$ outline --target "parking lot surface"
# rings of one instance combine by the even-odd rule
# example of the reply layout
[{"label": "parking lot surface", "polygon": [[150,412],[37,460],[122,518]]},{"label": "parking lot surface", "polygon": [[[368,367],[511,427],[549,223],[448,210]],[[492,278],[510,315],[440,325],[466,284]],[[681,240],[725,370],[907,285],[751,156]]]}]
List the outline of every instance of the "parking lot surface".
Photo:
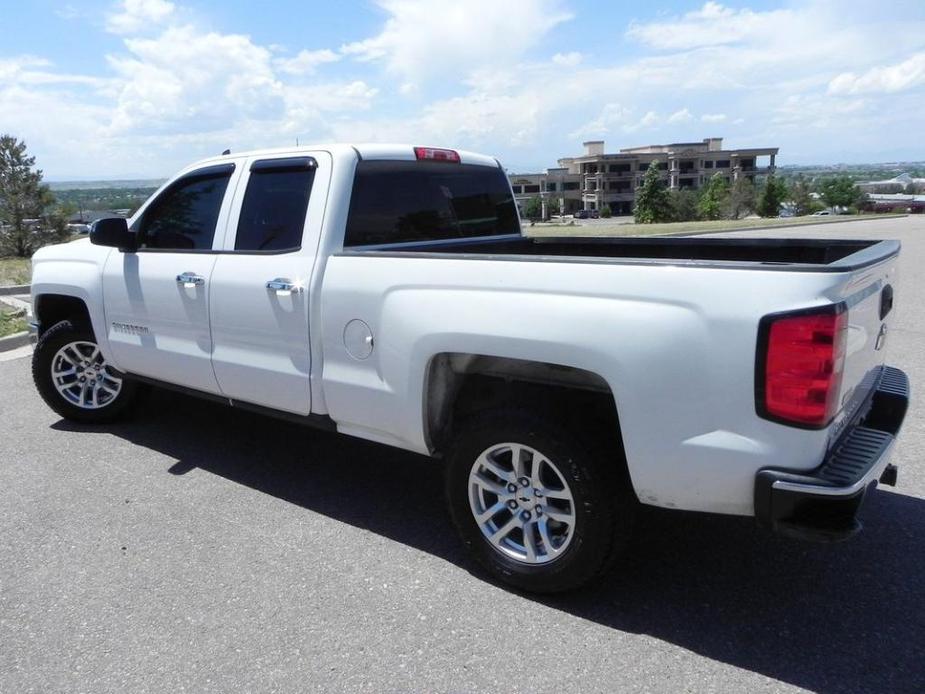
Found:
[{"label": "parking lot surface", "polygon": [[865,531],[853,541],[835,545],[805,544],[769,536],[747,519],[646,510],[630,552],[603,584],[575,594],[547,599],[518,594],[487,581],[462,553],[444,510],[440,463],[393,449],[310,430],[166,392],[151,393],[133,421],[94,429],[64,422],[46,407],[33,390],[27,355],[0,362],[0,692],[517,691],[532,692],[697,691],[922,691],[925,687],[925,439],[921,393],[925,385],[925,216],[777,231],[782,236],[900,238],[904,246],[887,359],[911,375],[914,400],[893,459],[900,467],[899,486],[871,493],[863,513]]}]

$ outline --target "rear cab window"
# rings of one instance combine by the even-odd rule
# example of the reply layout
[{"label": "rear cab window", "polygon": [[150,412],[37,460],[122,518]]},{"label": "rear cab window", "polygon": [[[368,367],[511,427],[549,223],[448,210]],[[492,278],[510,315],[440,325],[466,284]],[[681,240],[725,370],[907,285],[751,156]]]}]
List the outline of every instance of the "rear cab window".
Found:
[{"label": "rear cab window", "polygon": [[345,236],[344,247],[350,247],[488,237],[520,233],[520,225],[515,202],[506,176],[500,167],[432,161],[400,161],[364,160],[357,163]]}]

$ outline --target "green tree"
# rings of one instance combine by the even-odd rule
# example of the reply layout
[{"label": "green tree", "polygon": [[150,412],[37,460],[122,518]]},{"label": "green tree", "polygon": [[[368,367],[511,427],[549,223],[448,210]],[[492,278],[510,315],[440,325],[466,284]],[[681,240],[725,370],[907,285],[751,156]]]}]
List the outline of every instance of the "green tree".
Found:
[{"label": "green tree", "polygon": [[668,191],[661,180],[656,162],[652,161],[647,169],[642,185],[637,193],[634,213],[636,223],[656,223],[670,221],[672,216],[672,208]]},{"label": "green tree", "polygon": [[779,217],[781,204],[786,201],[789,193],[786,182],[782,179],[772,175],[767,178],[758,198],[757,207],[757,213],[762,217]]},{"label": "green tree", "polygon": [[672,210],[672,220],[677,222],[692,221],[697,220],[699,216],[698,210],[699,196],[694,190],[687,188],[670,191],[670,199]]},{"label": "green tree", "polygon": [[752,181],[745,177],[740,177],[734,183],[729,191],[727,203],[727,213],[730,218],[734,219],[738,219],[754,212],[756,207],[756,192],[755,187]]},{"label": "green tree", "polygon": [[524,205],[524,216],[531,221],[538,221],[542,216],[542,201],[540,197],[533,197],[528,199]]},{"label": "green tree", "polygon": [[799,174],[793,183],[790,187],[790,196],[795,216],[804,216],[812,213],[816,205],[812,195],[811,189],[809,183],[803,175]]},{"label": "green tree", "polygon": [[710,179],[700,198],[698,205],[698,211],[701,218],[708,220],[716,220],[722,218],[727,206],[729,195],[729,185],[726,181],[722,173],[716,172]]},{"label": "green tree", "polygon": [[855,184],[853,179],[848,176],[837,176],[823,181],[820,187],[820,191],[823,201],[831,208],[841,207],[846,208],[856,205],[861,201],[861,191]]},{"label": "green tree", "polygon": [[599,213],[601,218],[608,218],[612,217],[612,208],[607,204],[605,204],[600,207]]},{"label": "green tree", "polygon": [[50,242],[66,240],[68,236],[65,217],[54,209],[54,198],[47,186],[42,183],[42,171],[35,168],[35,158],[27,155],[25,143],[9,135],[1,135],[0,140],[0,254],[5,253],[27,258],[41,246]]}]

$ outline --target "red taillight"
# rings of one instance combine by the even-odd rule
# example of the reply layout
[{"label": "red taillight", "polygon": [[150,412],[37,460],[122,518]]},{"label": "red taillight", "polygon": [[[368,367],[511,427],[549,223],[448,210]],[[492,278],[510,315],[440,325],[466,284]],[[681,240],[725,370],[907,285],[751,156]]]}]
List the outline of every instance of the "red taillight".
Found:
[{"label": "red taillight", "polygon": [[763,393],[759,393],[759,408],[768,417],[806,426],[825,427],[838,411],[838,401],[845,356],[847,328],[847,313],[842,310],[769,318],[769,323],[762,332],[766,337],[763,385]]},{"label": "red taillight", "polygon": [[429,160],[442,161],[454,163],[460,163],[460,157],[457,151],[448,149],[444,149],[425,147],[415,147],[414,150],[417,160]]}]

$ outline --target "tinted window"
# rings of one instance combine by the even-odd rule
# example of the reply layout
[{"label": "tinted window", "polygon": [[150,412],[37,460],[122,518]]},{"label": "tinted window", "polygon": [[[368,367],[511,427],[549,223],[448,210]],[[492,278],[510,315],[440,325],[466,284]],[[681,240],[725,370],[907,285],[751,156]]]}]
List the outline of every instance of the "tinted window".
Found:
[{"label": "tinted window", "polygon": [[360,161],[357,167],[352,194],[345,241],[346,246],[445,239],[521,233],[515,204],[506,176],[500,168],[440,162],[408,161]]},{"label": "tinted window", "polygon": [[301,169],[252,171],[250,176],[241,211],[236,235],[235,250],[248,251],[273,251],[298,249],[301,245],[302,235],[315,169]]},{"label": "tinted window", "polygon": [[142,247],[151,248],[187,250],[211,248],[221,205],[231,173],[204,177],[183,178],[159,196],[144,213],[141,220]]}]

